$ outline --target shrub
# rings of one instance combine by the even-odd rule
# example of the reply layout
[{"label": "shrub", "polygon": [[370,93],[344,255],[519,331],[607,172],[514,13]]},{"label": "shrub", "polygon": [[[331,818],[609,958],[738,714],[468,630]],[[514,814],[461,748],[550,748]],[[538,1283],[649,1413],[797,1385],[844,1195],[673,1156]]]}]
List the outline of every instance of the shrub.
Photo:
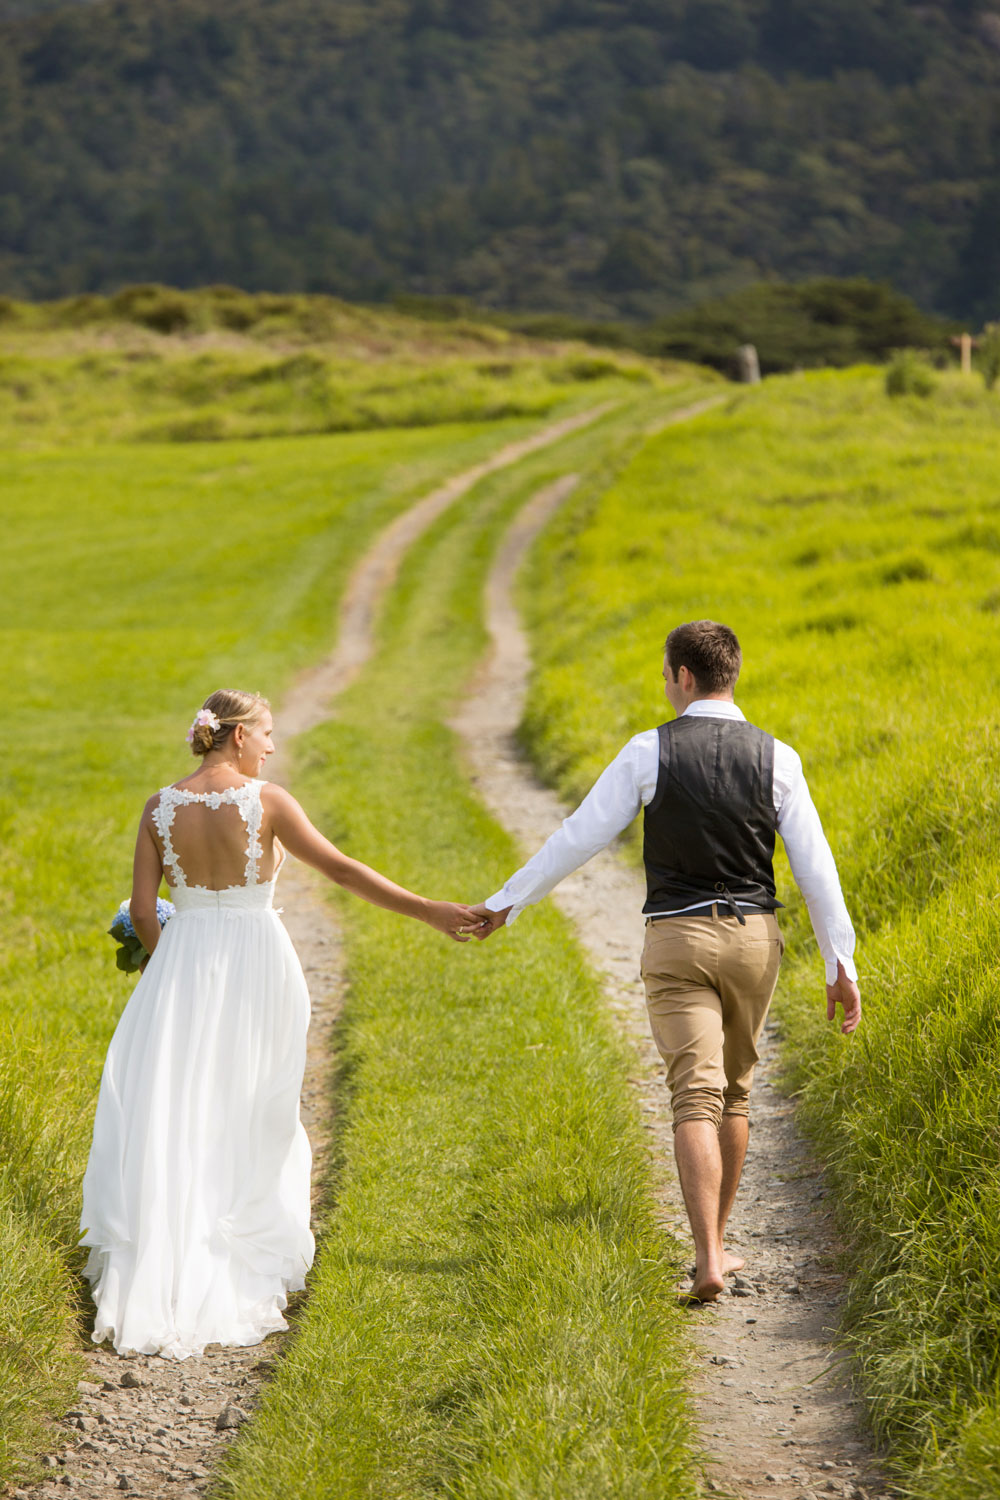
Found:
[{"label": "shrub", "polygon": [[260,317],[290,316],[298,310],[299,302],[295,295],[285,294],[275,294],[263,293],[256,296],[256,303]]},{"label": "shrub", "polygon": [[567,372],[572,379],[583,381],[602,379],[619,373],[619,367],[612,360],[591,356],[583,356],[570,361],[567,366]]},{"label": "shrub", "polygon": [[762,372],[768,374],[826,365],[843,366],[885,359],[893,349],[917,346],[930,349],[945,348],[951,324],[923,314],[909,299],[884,286],[858,278],[847,280],[825,278],[800,284],[760,283],[655,321],[648,329],[638,331],[634,345],[644,352],[695,360],[731,374],[736,349],[747,341],[757,347]]},{"label": "shrub", "polygon": [[937,383],[925,356],[913,350],[905,349],[896,352],[888,365],[885,378],[885,391],[888,396],[895,397],[911,395],[926,398],[934,392]]},{"label": "shrub", "polygon": [[214,285],[206,289],[209,317],[220,326],[242,331],[254,326],[263,316],[256,297],[226,285]]},{"label": "shrub", "polygon": [[192,326],[195,321],[193,309],[189,299],[178,293],[165,293],[160,297],[152,300],[136,312],[135,320],[161,333],[173,333]]},{"label": "shrub", "polygon": [[392,302],[397,309],[428,321],[487,320],[532,338],[582,341],[605,347],[630,348],[654,357],[690,360],[732,375],[735,350],[747,341],[756,345],[764,374],[828,365],[843,366],[885,359],[893,349],[913,346],[929,349],[935,358],[948,356],[948,336],[958,325],[923,312],[908,298],[885,285],[862,279],[821,278],[797,284],[773,282],[753,284],[726,296],[709,299],[646,324],[582,319],[567,313],[507,312],[478,307],[464,298],[397,295]]},{"label": "shrub", "polygon": [[112,313],[124,319],[153,329],[162,333],[173,333],[190,327],[197,322],[197,311],[194,299],[188,294],[155,284],[143,284],[126,288],[111,298],[109,306]]},{"label": "shrub", "polygon": [[986,326],[979,347],[979,363],[986,388],[991,391],[1000,377],[1000,324],[992,323]]}]

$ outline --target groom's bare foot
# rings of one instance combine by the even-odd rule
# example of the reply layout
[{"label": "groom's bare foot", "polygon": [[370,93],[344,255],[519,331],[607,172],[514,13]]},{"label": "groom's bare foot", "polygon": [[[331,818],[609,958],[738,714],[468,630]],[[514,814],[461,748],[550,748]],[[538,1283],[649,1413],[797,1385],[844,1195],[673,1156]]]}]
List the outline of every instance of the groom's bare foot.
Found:
[{"label": "groom's bare foot", "polygon": [[724,1289],[723,1272],[723,1250],[721,1244],[717,1250],[706,1251],[704,1255],[697,1258],[696,1267],[690,1292],[691,1297],[702,1303],[714,1301]]},{"label": "groom's bare foot", "polygon": [[[735,1273],[743,1269],[746,1263],[744,1258],[724,1250],[722,1261],[722,1276]],[[697,1276],[696,1266],[690,1266],[687,1273],[693,1280]]]},{"label": "groom's bare foot", "polygon": [[693,1299],[702,1303],[716,1300],[724,1288],[723,1275],[717,1268],[696,1274],[689,1296]]}]

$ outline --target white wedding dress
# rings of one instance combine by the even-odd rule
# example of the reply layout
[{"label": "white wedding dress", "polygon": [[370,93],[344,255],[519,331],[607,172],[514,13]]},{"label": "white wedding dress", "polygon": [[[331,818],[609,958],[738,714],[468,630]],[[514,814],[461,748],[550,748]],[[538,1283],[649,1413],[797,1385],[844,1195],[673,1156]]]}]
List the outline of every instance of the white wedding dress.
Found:
[{"label": "white wedding dress", "polygon": [[[290,1291],[301,1289],[315,1249],[309,1225],[311,1149],[298,1115],[310,1008],[303,971],[272,900],[277,873],[260,883],[261,780],[209,794],[164,787],[153,815],[163,848],[164,869],[176,908],[117,1025],[104,1067],[83,1193],[82,1244],[91,1248],[86,1269],[96,1307],[94,1342],[112,1337],[115,1349],[181,1359],[202,1353],[209,1343],[244,1347],[287,1325],[282,1315]],[[218,889],[188,883],[173,841],[183,850],[185,825],[205,839],[207,815],[224,820],[230,848],[245,854],[242,881]]]}]

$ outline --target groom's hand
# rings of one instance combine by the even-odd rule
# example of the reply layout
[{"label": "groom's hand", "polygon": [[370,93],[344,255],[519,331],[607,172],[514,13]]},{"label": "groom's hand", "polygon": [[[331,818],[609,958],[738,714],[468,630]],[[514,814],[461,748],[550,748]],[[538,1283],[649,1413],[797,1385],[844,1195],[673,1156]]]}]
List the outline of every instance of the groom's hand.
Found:
[{"label": "groom's hand", "polygon": [[504,908],[498,911],[491,911],[483,903],[471,907],[472,911],[479,920],[479,924],[473,931],[478,940],[483,941],[505,923],[511,907]]},{"label": "groom's hand", "polygon": [[442,901],[422,900],[422,917],[430,926],[460,942],[467,942],[473,934],[478,935],[478,915],[473,909],[461,903]]},{"label": "groom's hand", "polygon": [[836,1016],[836,1007],[839,1001],[843,1009],[843,1020],[840,1030],[846,1035],[856,1030],[861,1018],[861,1001],[859,989],[856,983],[847,977],[843,964],[838,961],[837,977],[834,983],[826,985],[827,999],[827,1019],[833,1021]]}]

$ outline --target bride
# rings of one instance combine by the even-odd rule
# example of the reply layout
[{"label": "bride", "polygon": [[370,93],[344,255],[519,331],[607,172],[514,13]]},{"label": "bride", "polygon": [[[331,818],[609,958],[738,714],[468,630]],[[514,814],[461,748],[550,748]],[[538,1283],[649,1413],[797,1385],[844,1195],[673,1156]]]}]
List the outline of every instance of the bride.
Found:
[{"label": "bride", "polygon": [[[254,694],[218,690],[205,701],[187,736],[200,765],[191,776],[158,792],[145,806],[138,831],[130,908],[133,925],[150,957],[115,1030],[103,1072],[83,1193],[81,1244],[90,1248],[86,1269],[96,1307],[94,1343],[111,1337],[116,1350],[181,1359],[202,1353],[209,1343],[244,1347],[287,1325],[282,1315],[289,1292],[301,1289],[315,1249],[309,1225],[311,1152],[299,1115],[310,1001],[301,967],[271,899],[286,850],[367,901],[420,920],[462,942],[480,921],[467,906],[419,897],[343,854],[315,829],[293,796],[258,775],[274,746],[268,701]],[[165,876],[176,910],[161,932],[156,914],[157,891]]]}]

